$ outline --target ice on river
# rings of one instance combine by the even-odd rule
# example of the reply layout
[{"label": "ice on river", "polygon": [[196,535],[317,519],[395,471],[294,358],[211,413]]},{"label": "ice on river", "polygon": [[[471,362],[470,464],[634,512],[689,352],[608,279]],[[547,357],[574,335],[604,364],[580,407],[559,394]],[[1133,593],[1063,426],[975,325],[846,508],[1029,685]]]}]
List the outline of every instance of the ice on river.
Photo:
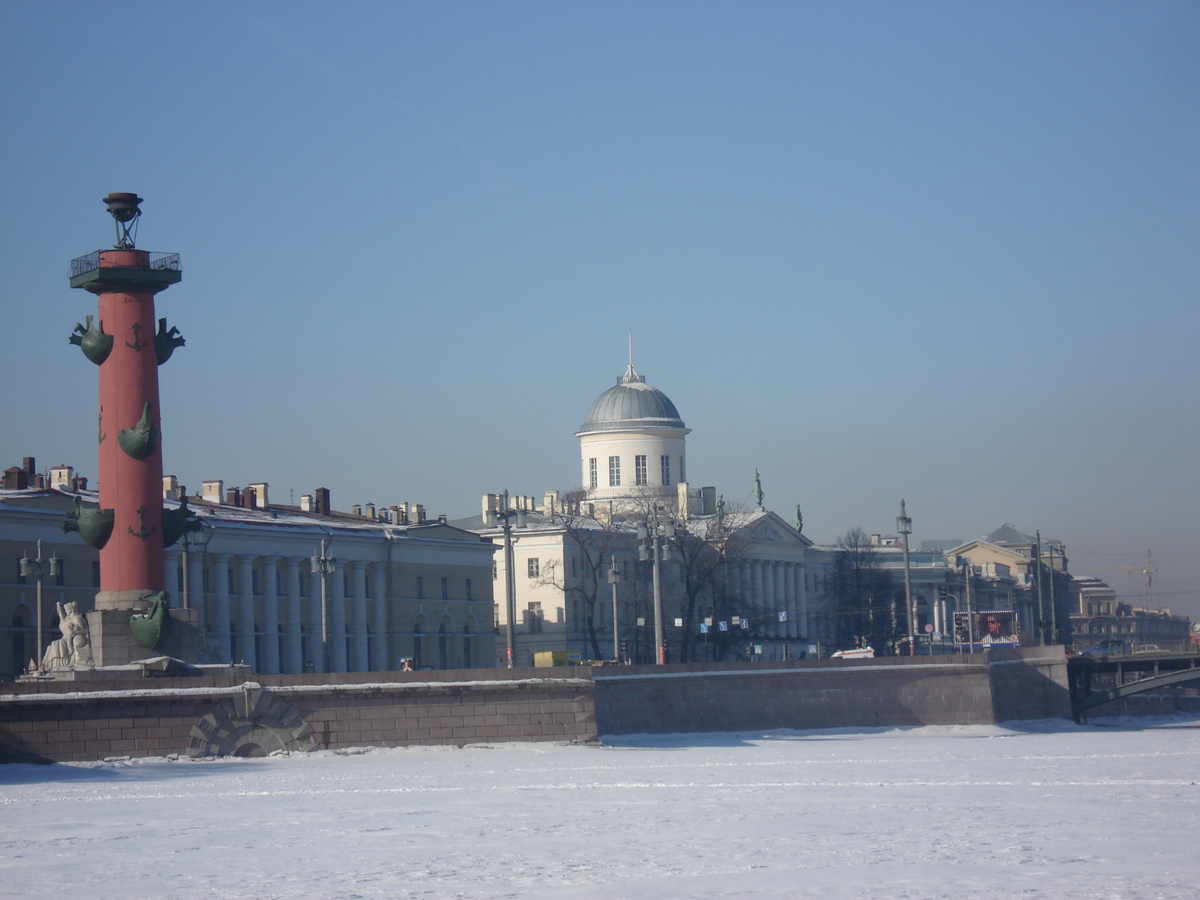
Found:
[{"label": "ice on river", "polygon": [[594,746],[511,744],[463,748],[413,748],[207,761],[129,760],[90,765],[0,766],[0,894],[7,897],[106,898],[699,898],[1193,898],[1200,895],[1200,719],[1183,717],[1077,726],[1058,721],[1019,725],[625,737]]}]

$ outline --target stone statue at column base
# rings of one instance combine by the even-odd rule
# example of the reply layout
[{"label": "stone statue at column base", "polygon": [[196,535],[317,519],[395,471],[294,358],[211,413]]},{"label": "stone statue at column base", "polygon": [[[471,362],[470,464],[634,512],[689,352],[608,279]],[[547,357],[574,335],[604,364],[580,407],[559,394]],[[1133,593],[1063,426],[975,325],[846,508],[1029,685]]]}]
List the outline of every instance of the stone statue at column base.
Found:
[{"label": "stone statue at column base", "polygon": [[62,637],[52,642],[46,649],[39,667],[40,671],[49,671],[79,668],[90,668],[94,666],[89,627],[85,618],[78,610],[75,602],[62,603],[58,602],[57,609]]}]

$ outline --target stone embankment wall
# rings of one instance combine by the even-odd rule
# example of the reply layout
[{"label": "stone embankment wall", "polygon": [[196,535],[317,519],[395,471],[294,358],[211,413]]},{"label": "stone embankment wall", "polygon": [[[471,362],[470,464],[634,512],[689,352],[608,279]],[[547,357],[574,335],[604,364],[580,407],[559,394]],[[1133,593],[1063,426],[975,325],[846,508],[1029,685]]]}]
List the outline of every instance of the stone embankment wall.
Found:
[{"label": "stone embankment wall", "polygon": [[259,755],[278,750],[526,741],[585,741],[616,734],[941,724],[983,724],[1015,718],[1070,718],[1065,661],[1058,647],[953,657],[625,667],[258,676],[252,681],[230,675],[0,685],[0,761],[96,760],[111,756],[186,755]]}]

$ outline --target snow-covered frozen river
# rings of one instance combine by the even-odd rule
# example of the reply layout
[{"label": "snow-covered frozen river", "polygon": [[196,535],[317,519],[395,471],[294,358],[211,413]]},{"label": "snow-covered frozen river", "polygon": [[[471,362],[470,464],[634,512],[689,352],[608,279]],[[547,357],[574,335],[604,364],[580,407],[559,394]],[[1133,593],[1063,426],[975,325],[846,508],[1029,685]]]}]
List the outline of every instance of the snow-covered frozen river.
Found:
[{"label": "snow-covered frozen river", "polygon": [[111,898],[720,898],[1194,898],[1200,895],[1200,719],[1176,718],[1076,726],[1063,722],[992,726],[620,738],[599,746],[516,744],[468,748],[416,748],[240,760],[111,762],[87,766],[0,766],[0,896],[106,899]]}]

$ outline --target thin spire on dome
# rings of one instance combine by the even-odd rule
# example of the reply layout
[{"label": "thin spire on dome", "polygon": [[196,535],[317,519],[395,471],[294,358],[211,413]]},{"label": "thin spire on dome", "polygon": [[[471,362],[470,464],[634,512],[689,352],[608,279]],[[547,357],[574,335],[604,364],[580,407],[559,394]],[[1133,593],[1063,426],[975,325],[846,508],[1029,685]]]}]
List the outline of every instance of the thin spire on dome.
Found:
[{"label": "thin spire on dome", "polygon": [[617,382],[618,384],[641,383],[645,383],[645,377],[638,374],[634,368],[633,359],[633,352],[632,329],[628,333],[629,355],[629,364],[626,372]]}]

